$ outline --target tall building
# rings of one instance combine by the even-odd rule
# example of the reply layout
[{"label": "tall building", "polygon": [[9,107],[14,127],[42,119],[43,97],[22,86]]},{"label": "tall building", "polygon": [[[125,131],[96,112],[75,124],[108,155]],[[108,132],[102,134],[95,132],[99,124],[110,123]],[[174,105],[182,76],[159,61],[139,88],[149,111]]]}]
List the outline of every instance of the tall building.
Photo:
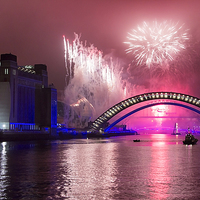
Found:
[{"label": "tall building", "polygon": [[10,130],[17,131],[38,130],[49,129],[52,134],[56,132],[57,124],[57,90],[53,87],[48,87],[48,79],[47,66],[43,64],[37,64],[33,66],[29,65],[25,66],[17,66],[17,56],[10,54],[1,54],[0,77],[0,129]]}]

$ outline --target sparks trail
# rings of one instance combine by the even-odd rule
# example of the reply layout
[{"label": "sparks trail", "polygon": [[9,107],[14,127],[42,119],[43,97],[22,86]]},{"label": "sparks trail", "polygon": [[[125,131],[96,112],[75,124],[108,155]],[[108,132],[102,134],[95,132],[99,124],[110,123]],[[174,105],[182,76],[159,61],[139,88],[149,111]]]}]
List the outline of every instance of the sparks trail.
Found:
[{"label": "sparks trail", "polygon": [[75,33],[75,38],[72,44],[64,37],[64,53],[66,72],[66,87],[65,94],[66,102],[70,107],[70,112],[68,109],[66,119],[68,124],[75,127],[81,127],[86,126],[87,122],[98,116],[107,108],[112,105],[114,100],[116,102],[124,98],[122,85],[119,70],[120,70],[120,66],[119,62],[111,57],[107,56],[107,58],[103,57],[103,52],[100,51],[93,45],[86,46],[86,42],[84,43],[80,41],[80,36]]},{"label": "sparks trail", "polygon": [[180,52],[186,48],[185,44],[188,39],[189,41],[188,30],[184,30],[183,25],[179,27],[178,23],[176,24],[169,23],[166,21],[160,24],[156,21],[154,21],[152,26],[144,21],[142,26],[138,26],[137,29],[133,29],[131,33],[128,33],[127,39],[130,41],[124,42],[130,46],[126,51],[129,55],[129,53],[133,55],[138,65],[146,65],[149,67],[154,64],[162,65],[167,62],[174,60],[176,56]]}]

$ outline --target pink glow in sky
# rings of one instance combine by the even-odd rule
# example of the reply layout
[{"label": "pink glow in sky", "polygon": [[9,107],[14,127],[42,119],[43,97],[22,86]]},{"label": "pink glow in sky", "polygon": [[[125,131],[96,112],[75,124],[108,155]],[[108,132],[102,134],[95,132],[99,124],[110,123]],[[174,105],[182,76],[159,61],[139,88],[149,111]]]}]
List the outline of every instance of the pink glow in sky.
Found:
[{"label": "pink glow in sky", "polygon": [[131,28],[136,26],[144,21],[162,20],[168,20],[179,21],[181,25],[183,23],[187,24],[199,40],[200,36],[199,26],[200,16],[199,10],[200,6],[200,0],[170,0],[166,1],[154,0],[142,0],[138,1],[132,0],[63,0],[56,1],[42,0],[20,0],[16,1],[12,0],[1,1],[0,14],[1,35],[0,40],[0,53],[11,53],[18,56],[18,65],[22,65],[42,63],[47,65],[49,76],[49,83],[53,83],[57,89],[63,89],[65,86],[65,74],[63,38],[62,37],[64,34],[71,42],[74,37],[74,32],[80,34],[83,41],[87,40],[87,42],[93,44],[99,48],[105,55],[114,50],[114,54],[122,58],[126,58],[125,50],[126,46],[123,42]]}]

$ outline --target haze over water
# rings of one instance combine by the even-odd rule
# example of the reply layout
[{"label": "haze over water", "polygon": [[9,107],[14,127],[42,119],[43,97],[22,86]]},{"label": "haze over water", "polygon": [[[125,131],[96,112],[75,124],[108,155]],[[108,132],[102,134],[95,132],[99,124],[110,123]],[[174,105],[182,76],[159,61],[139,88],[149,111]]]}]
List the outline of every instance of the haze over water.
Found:
[{"label": "haze over water", "polygon": [[[141,135],[118,137],[114,137],[107,139],[81,139],[57,141],[31,142],[2,142],[0,145],[0,199],[99,199],[167,199],[200,199],[200,161],[199,157],[200,149],[200,144],[187,146],[182,144],[185,135],[176,136],[168,134],[147,134]],[[133,142],[133,139],[140,139],[142,142]],[[200,134],[196,136],[200,140]]]}]

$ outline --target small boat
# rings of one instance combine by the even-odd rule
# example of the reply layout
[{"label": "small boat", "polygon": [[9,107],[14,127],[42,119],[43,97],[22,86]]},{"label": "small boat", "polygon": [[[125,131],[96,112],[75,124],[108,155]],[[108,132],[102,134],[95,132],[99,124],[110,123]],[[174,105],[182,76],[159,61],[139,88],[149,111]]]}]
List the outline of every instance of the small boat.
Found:
[{"label": "small boat", "polygon": [[134,142],[140,142],[140,140],[139,139],[135,139],[135,140],[132,141]]},{"label": "small boat", "polygon": [[198,139],[195,138],[192,134],[188,133],[185,137],[185,141],[184,139],[183,144],[188,145],[193,145],[197,143]]}]

